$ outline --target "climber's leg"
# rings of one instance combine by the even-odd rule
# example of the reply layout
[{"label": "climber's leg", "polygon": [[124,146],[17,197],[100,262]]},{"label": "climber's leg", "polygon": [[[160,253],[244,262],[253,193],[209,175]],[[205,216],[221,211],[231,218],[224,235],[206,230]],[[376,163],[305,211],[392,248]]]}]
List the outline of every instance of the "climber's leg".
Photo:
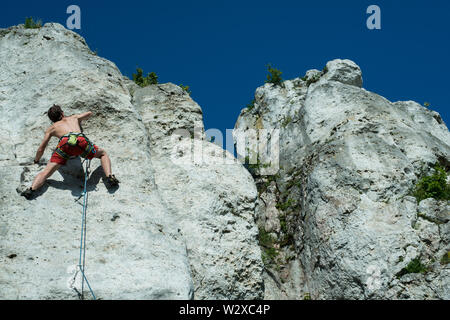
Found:
[{"label": "climber's leg", "polygon": [[91,147],[89,154],[85,157],[89,160],[96,158],[100,159],[103,170],[106,176],[107,181],[110,186],[117,186],[119,182],[112,173],[111,166],[111,161],[108,154],[107,153],[103,148],[100,148],[94,144]]},{"label": "climber's leg", "polygon": [[61,164],[60,164],[53,162],[48,162],[48,163],[45,169],[38,174],[35,178],[32,184],[31,189],[33,191],[37,190],[42,187],[46,180],[47,179],[57,170],[61,167]]},{"label": "climber's leg", "polygon": [[30,200],[33,196],[35,191],[42,187],[48,177],[49,178],[58,168],[60,168],[61,164],[49,161],[45,169],[38,174],[37,175],[34,180],[31,187],[25,190],[21,193],[21,195]]},{"label": "climber's leg", "polygon": [[97,158],[99,158],[101,160],[101,164],[105,174],[108,178],[111,174],[111,161],[107,153],[104,149],[100,148],[99,148],[96,153],[94,157]]},{"label": "climber's leg", "polygon": [[107,153],[103,148],[99,148],[95,154],[94,158],[98,158],[101,160],[101,164],[105,174],[107,178],[108,183],[112,186],[117,186],[119,183],[118,179],[112,174],[111,165],[111,161]]}]

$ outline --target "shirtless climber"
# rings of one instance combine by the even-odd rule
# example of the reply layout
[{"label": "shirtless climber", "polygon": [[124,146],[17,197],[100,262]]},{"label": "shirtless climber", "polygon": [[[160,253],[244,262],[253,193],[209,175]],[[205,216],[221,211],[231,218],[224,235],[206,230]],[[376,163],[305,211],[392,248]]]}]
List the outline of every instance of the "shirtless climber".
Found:
[{"label": "shirtless climber", "polygon": [[32,198],[35,191],[40,188],[51,175],[63,165],[65,165],[68,159],[72,157],[80,156],[89,160],[95,158],[99,158],[108,182],[110,186],[117,186],[119,182],[111,172],[111,162],[109,157],[104,149],[98,147],[89,141],[85,135],[81,133],[80,122],[87,119],[92,116],[92,112],[88,112],[76,115],[69,116],[65,116],[60,106],[54,104],[48,111],[48,115],[50,119],[54,124],[46,130],[44,138],[37,151],[34,161],[35,165],[39,162],[51,137],[54,136],[60,139],[56,149],[47,165],[45,169],[36,176],[31,187],[21,193],[21,195],[28,199]]}]

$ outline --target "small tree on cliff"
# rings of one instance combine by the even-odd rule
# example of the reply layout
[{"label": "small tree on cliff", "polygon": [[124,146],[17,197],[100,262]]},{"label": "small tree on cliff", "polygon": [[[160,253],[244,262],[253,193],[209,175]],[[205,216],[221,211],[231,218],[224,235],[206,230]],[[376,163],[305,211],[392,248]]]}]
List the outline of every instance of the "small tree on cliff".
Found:
[{"label": "small tree on cliff", "polygon": [[142,87],[146,87],[146,86],[154,84],[158,84],[158,77],[155,72],[148,73],[146,77],[143,76],[143,71],[141,68],[137,68],[137,72],[135,75],[133,72],[133,81],[137,84]]},{"label": "small tree on cliff", "polygon": [[266,79],[265,83],[272,83],[276,85],[281,85],[281,84],[283,80],[281,76],[282,72],[281,71],[277,69],[272,67],[271,64],[268,64],[267,67],[269,73],[267,76],[267,81]]},{"label": "small tree on cliff", "polygon": [[42,26],[42,22],[41,20],[35,21],[34,20],[32,17],[27,17],[25,20],[24,27],[27,29],[32,29],[41,28]]}]

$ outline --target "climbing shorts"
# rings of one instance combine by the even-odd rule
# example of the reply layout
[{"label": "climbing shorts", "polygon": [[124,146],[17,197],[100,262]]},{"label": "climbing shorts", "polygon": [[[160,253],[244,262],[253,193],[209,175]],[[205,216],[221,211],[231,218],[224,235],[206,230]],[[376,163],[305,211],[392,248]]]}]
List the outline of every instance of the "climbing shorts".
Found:
[{"label": "climbing shorts", "polygon": [[65,165],[70,158],[80,156],[90,160],[94,158],[98,149],[98,147],[89,141],[86,137],[82,135],[78,135],[76,139],[76,145],[70,144],[69,143],[70,136],[65,136],[61,137],[57,147],[50,160],[50,162],[56,163],[61,165]]}]

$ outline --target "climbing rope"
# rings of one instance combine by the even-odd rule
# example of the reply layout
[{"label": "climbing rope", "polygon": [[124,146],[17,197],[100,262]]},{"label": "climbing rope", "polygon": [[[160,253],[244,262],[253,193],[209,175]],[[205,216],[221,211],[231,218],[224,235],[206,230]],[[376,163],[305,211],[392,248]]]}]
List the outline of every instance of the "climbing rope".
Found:
[{"label": "climbing rope", "polygon": [[[84,300],[84,283],[85,281],[94,300],[96,300],[95,295],[91,287],[85,274],[86,250],[86,237],[87,221],[86,216],[88,197],[87,186],[87,182],[89,175],[90,164],[91,160],[85,159],[82,164],[83,167],[84,162],[86,162],[85,175],[84,186],[82,195],[84,199],[83,200],[82,221],[81,228],[80,247],[79,262],[78,267],[80,272],[82,276],[81,293],[75,289],[79,296],[80,300]],[[78,270],[75,276],[76,277]]]}]

